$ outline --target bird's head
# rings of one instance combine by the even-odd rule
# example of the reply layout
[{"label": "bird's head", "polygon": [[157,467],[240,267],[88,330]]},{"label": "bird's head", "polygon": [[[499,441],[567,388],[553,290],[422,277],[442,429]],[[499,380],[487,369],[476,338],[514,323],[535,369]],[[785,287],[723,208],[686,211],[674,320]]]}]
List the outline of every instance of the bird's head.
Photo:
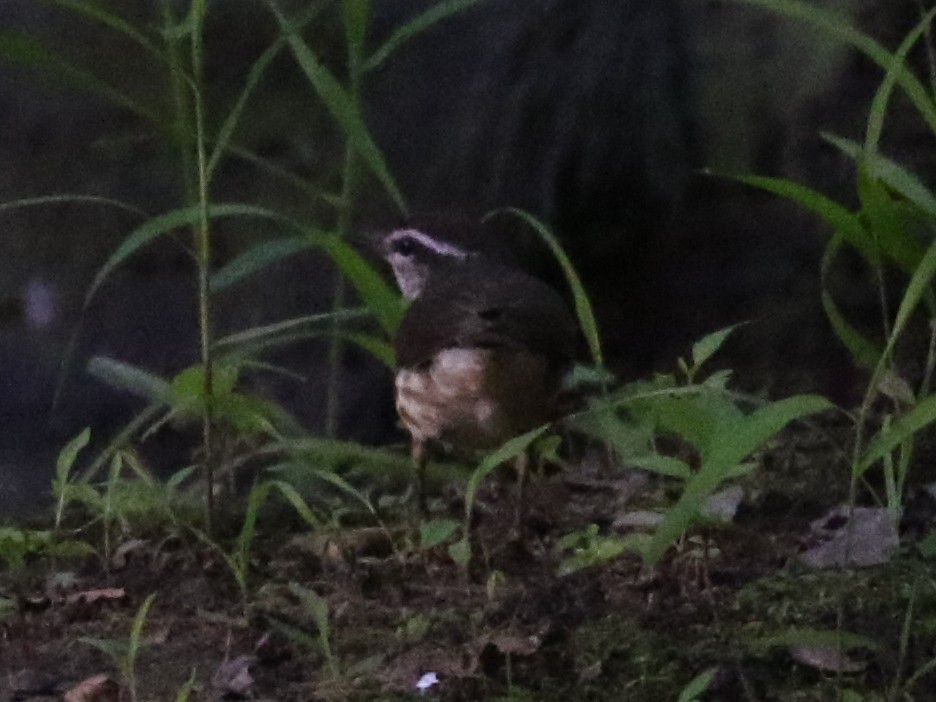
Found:
[{"label": "bird's head", "polygon": [[453,264],[466,261],[478,255],[438,236],[413,228],[395,229],[386,234],[380,242],[380,253],[391,267],[398,285],[404,297],[408,300],[414,300],[422,293],[434,272]]}]

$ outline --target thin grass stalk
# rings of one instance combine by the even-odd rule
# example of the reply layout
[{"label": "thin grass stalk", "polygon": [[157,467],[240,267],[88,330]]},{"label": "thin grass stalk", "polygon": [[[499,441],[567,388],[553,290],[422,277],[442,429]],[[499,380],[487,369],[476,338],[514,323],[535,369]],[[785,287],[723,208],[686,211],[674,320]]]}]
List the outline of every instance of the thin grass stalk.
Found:
[{"label": "thin grass stalk", "polygon": [[[334,315],[328,352],[328,379],[326,392],[325,435],[330,438],[335,437],[338,427],[342,378],[342,360],[345,342],[341,331],[339,318],[345,304],[346,292],[346,283],[343,275],[338,272],[335,276],[331,313]],[[353,211],[356,194],[357,168],[356,153],[349,136],[346,140],[342,178],[342,190],[337,222],[337,235],[345,241],[350,236],[353,222]],[[350,98],[356,110],[360,110],[362,87],[362,63],[361,48],[348,43],[349,92]]]},{"label": "thin grass stalk", "polygon": [[207,0],[193,0],[193,24],[191,42],[193,78],[195,85],[193,100],[196,144],[197,196],[199,219],[194,229],[194,238],[198,278],[198,315],[200,358],[203,369],[204,412],[202,416],[202,448],[204,457],[206,498],[205,503],[205,521],[207,533],[213,535],[215,466],[214,437],[214,412],[212,330],[212,315],[210,285],[211,242],[208,212],[208,159],[205,140],[205,122],[203,98],[203,49],[202,32]]},{"label": "thin grass stalk", "polygon": [[[187,82],[177,41],[170,38],[166,38],[166,51],[170,68],[169,75],[169,90],[172,107],[173,120],[169,132],[169,143],[175,145],[180,161],[180,168],[184,191],[184,201],[189,205],[194,199],[195,186],[192,178],[191,157],[187,148],[189,116]],[[176,23],[171,0],[163,0],[160,4],[163,28],[168,37],[171,37],[171,30]]]}]

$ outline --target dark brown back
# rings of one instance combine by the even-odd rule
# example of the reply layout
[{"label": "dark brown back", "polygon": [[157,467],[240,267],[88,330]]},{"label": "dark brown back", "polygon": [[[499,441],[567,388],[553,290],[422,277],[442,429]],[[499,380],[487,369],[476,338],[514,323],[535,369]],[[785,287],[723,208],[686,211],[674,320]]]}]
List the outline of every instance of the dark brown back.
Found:
[{"label": "dark brown back", "polygon": [[566,364],[574,358],[577,339],[577,326],[565,302],[557,292],[541,281],[519,270],[487,262],[461,262],[441,267],[433,272],[426,290],[410,307],[399,329],[396,340],[397,363],[401,367],[414,367],[426,362],[443,348],[524,348],[546,357],[557,366]]}]

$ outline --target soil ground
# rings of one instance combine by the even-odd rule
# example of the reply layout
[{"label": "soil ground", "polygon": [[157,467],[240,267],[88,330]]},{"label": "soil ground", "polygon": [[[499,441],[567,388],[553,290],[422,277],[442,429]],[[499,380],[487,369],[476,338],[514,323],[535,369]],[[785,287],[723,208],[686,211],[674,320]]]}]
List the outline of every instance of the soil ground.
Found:
[{"label": "soil ground", "polygon": [[[478,501],[470,567],[453,562],[446,543],[418,549],[413,515],[380,523],[350,512],[341,516],[342,528],[308,530],[286,509],[266,508],[259,516],[243,592],[220,550],[166,524],[110,541],[111,557],[53,558],[41,553],[19,570],[0,573],[0,686],[1,700],[265,700],[539,700],[543,701],[668,700],[936,700],[936,566],[918,553],[913,541],[930,526],[932,498],[908,503],[900,552],[884,565],[861,569],[808,569],[797,558],[809,546],[810,522],[847,498],[847,469],[842,460],[842,426],[791,426],[758,457],[758,469],[743,480],[744,496],[732,521],[693,529],[652,568],[628,552],[602,551],[602,537],[624,531],[619,517],[670,502],[677,486],[624,469],[587,462],[531,481],[522,527],[515,529],[513,488],[491,479]],[[458,493],[451,491],[433,502],[434,516],[459,519],[464,506]],[[135,615],[153,592],[135,656],[127,652]],[[233,555],[239,519],[217,541]],[[708,671],[708,689],[694,697],[685,686]],[[556,546],[567,534],[591,533],[565,551]],[[102,553],[101,536],[91,529],[83,533]],[[418,681],[438,682],[419,692]]]}]

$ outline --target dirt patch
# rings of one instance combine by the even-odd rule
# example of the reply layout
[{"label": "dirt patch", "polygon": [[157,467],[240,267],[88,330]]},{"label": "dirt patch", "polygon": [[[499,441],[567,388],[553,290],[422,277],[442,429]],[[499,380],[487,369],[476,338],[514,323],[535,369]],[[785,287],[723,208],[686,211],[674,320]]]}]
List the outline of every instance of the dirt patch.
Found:
[{"label": "dirt patch", "polygon": [[[668,483],[626,470],[584,466],[533,481],[520,533],[514,528],[512,491],[493,482],[478,502],[470,567],[459,565],[450,557],[450,541],[420,549],[413,514],[377,521],[363,514],[346,513],[334,528],[309,531],[270,503],[257,520],[259,532],[244,555],[242,588],[233,576],[240,523],[235,519],[219,548],[167,525],[132,543],[125,534],[120,558],[51,559],[47,553],[0,579],[0,593],[7,605],[0,621],[0,699],[125,699],[398,700],[421,698],[444,700],[674,700],[698,674],[710,675],[702,700],[826,700],[844,691],[924,690],[936,677],[925,669],[936,631],[936,583],[929,564],[907,547],[891,563],[864,570],[809,570],[799,565],[797,555],[808,546],[809,521],[845,494],[844,471],[828,427],[788,430],[759,460],[760,468],[743,480],[744,496],[733,522],[694,528],[652,569],[628,552],[605,557],[595,549],[589,562],[569,561],[577,548],[556,548],[572,532],[590,533],[595,539],[620,531],[616,518],[670,498]],[[847,648],[847,668],[800,656],[792,632],[846,632],[869,640]],[[461,502],[439,500],[433,519],[460,518]],[[132,655],[134,618],[151,593],[154,597]],[[82,691],[78,684],[103,673],[110,683]]]}]

